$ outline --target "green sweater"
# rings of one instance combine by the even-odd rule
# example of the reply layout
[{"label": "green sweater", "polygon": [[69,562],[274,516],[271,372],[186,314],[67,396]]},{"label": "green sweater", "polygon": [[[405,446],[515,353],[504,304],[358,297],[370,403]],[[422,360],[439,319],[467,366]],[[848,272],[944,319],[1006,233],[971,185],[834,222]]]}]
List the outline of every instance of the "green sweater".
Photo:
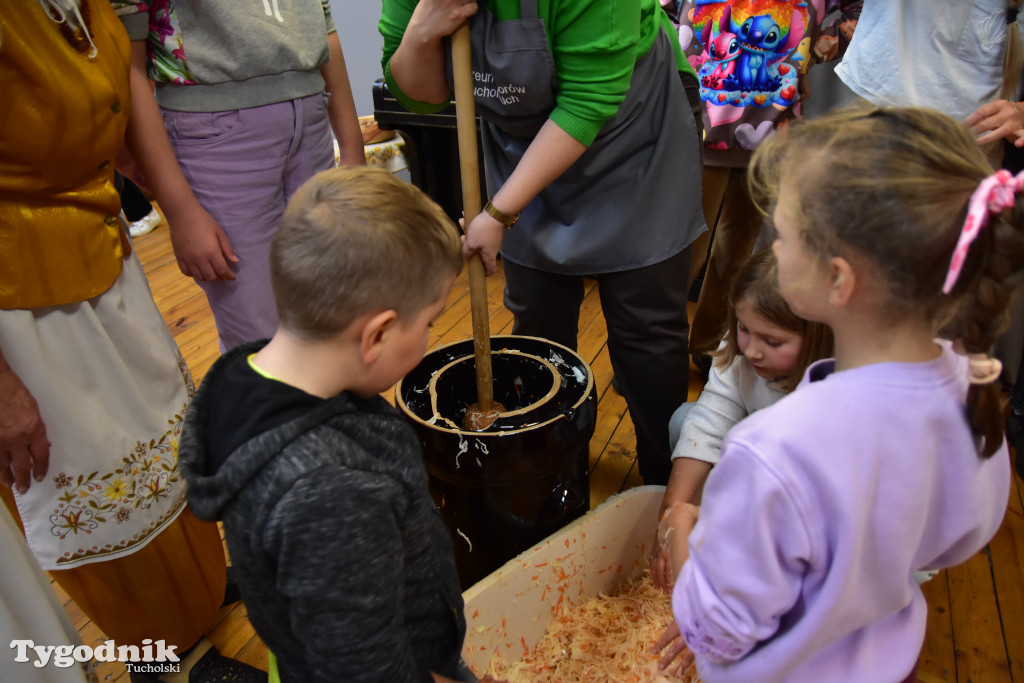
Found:
[{"label": "green sweater", "polygon": [[[570,135],[585,145],[590,145],[605,122],[614,116],[625,97],[636,61],[650,50],[660,28],[665,28],[671,40],[678,70],[694,73],[681,50],[675,29],[657,0],[538,0],[538,15],[545,23],[557,74],[556,105],[549,117]],[[435,104],[419,102],[406,96],[395,83],[390,71],[390,59],[398,46],[418,0],[384,0],[379,29],[384,39],[383,70],[387,86],[399,102],[410,111],[429,114],[443,109],[449,103]],[[520,18],[520,0],[482,0],[499,21]]]}]

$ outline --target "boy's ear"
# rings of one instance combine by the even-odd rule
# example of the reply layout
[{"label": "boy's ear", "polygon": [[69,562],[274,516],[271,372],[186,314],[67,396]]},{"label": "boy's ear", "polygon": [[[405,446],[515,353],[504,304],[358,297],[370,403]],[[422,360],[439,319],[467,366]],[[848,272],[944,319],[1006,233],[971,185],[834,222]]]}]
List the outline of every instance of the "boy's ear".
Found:
[{"label": "boy's ear", "polygon": [[389,309],[369,316],[362,328],[360,339],[360,354],[364,363],[371,364],[377,360],[382,352],[384,344],[390,331],[398,318],[396,311]]},{"label": "boy's ear", "polygon": [[829,303],[835,306],[843,306],[847,304],[856,288],[857,283],[855,271],[847,259],[840,257],[833,257],[829,262]]}]

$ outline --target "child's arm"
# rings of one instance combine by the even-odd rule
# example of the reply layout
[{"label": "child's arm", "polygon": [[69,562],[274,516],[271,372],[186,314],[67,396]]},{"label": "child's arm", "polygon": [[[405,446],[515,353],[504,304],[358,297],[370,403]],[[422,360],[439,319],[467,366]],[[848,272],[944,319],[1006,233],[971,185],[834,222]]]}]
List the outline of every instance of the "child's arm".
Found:
[{"label": "child's arm", "polygon": [[219,224],[199,203],[180,168],[164,126],[161,114],[146,73],[146,41],[134,39],[131,43],[131,67],[130,72],[131,110],[126,137],[126,143],[133,158],[141,170],[168,220],[173,250],[180,270],[185,275],[201,281],[234,280],[235,276],[229,265],[239,261],[227,237]]},{"label": "child's arm", "polygon": [[668,555],[672,570],[672,577],[676,576],[687,560],[689,556],[688,540],[699,518],[700,510],[698,506],[688,503],[677,503],[663,513],[658,526],[658,542],[664,553]]},{"label": "child's arm", "polygon": [[735,358],[726,369],[714,364],[704,388],[683,421],[678,441],[673,446],[673,470],[661,508],[663,512],[674,504],[688,502],[699,506],[704,483],[711,468],[719,461],[723,440],[730,429],[750,413],[747,402],[752,391],[752,383],[757,381],[745,358]]},{"label": "child's arm", "polygon": [[[740,369],[745,360],[739,357],[723,370],[716,365],[712,369],[704,389],[684,420],[678,442],[674,445],[672,469],[660,509],[662,515],[673,506],[684,503],[700,505],[704,484],[713,466],[718,462],[722,441],[728,431],[749,413],[742,396]],[[652,577],[656,585],[664,590],[670,590],[675,580],[675,573],[682,565],[673,563],[657,537],[652,547],[651,567]]]},{"label": "child's arm", "polygon": [[[701,498],[704,484],[712,468],[712,463],[687,457],[680,457],[673,460],[673,465],[660,510],[662,518],[674,508],[686,504],[699,505]],[[659,523],[650,561],[650,571],[655,585],[665,591],[670,591],[675,582],[675,578],[683,563],[674,561],[668,547],[664,542],[663,532]],[[676,539],[681,538],[684,542],[692,529],[692,525],[675,529]]]},{"label": "child's arm", "polygon": [[327,37],[330,50],[330,60],[320,69],[325,81],[326,92],[330,94],[328,105],[328,113],[332,128],[338,141],[340,152],[340,165],[365,165],[365,156],[362,137],[340,40],[336,31],[331,31]]},{"label": "child's arm", "polygon": [[800,510],[810,510],[812,506],[797,501],[791,488],[783,483],[778,474],[744,445],[729,443],[721,461],[707,481],[701,516],[688,540],[687,558],[673,591],[673,613],[696,658],[718,665],[737,661],[778,631],[780,616],[788,613],[798,599],[807,565],[823,559],[814,557],[811,526]]},{"label": "child's arm", "polygon": [[[408,567],[404,566],[405,550],[399,520],[408,504],[408,494],[396,479],[378,473],[329,468],[300,479],[277,503],[264,531],[264,548],[276,567],[276,587],[289,603],[288,635],[305,644],[307,666],[316,674],[308,683],[325,683],[343,680],[352,683],[372,683],[385,680],[396,683],[420,683],[432,680],[432,674],[417,663],[410,637],[410,628],[430,629],[440,627],[437,623],[406,624],[407,607],[415,601],[406,596]],[[440,590],[435,585],[418,587],[424,590]],[[438,617],[454,619],[448,611]]]}]

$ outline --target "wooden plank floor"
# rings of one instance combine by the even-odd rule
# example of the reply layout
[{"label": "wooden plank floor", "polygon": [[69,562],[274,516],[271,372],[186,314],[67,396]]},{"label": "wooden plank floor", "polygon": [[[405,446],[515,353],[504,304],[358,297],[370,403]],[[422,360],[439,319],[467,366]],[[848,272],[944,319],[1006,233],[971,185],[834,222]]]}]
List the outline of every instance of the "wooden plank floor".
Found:
[{"label": "wooden plank floor", "polygon": [[[1022,481],[1015,479],[1005,521],[990,545],[965,564],[942,572],[923,587],[929,606],[928,631],[921,655],[918,679],[923,683],[1024,683],[1024,512],[1022,506]],[[633,429],[623,398],[610,387],[612,372],[607,350],[605,325],[595,286],[591,281],[581,310],[579,352],[592,365],[600,399],[595,433],[590,445],[591,503],[595,506],[616,492],[642,483],[636,470]],[[166,223],[134,242],[144,266],[156,301],[198,383],[219,354],[215,328],[202,290],[179,272],[171,250]],[[239,603],[223,608],[207,637],[222,653],[266,670],[266,649],[249,624],[244,605]],[[467,273],[463,271],[450,295],[447,308],[433,327],[431,346],[472,337]],[[503,277],[500,271],[488,283],[491,334],[510,334],[512,317],[502,304]],[[85,644],[95,645],[105,640],[103,635],[54,583]],[[96,663],[99,680],[128,683],[129,677],[121,663]],[[699,383],[691,383],[691,401],[700,391]]]}]

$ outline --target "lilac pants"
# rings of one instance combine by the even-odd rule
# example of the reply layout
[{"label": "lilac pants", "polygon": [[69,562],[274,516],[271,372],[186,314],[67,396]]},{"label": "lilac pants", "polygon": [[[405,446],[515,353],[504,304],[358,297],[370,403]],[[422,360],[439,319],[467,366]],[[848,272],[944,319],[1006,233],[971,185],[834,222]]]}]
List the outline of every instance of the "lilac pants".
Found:
[{"label": "lilac pants", "polygon": [[163,110],[164,122],[177,159],[199,202],[222,227],[240,261],[233,266],[235,281],[197,282],[206,294],[214,316],[222,352],[242,342],[272,336],[277,327],[277,314],[269,276],[269,248],[288,199],[302,183],[317,172],[333,167],[334,154],[325,94],[242,110],[202,113]]}]

